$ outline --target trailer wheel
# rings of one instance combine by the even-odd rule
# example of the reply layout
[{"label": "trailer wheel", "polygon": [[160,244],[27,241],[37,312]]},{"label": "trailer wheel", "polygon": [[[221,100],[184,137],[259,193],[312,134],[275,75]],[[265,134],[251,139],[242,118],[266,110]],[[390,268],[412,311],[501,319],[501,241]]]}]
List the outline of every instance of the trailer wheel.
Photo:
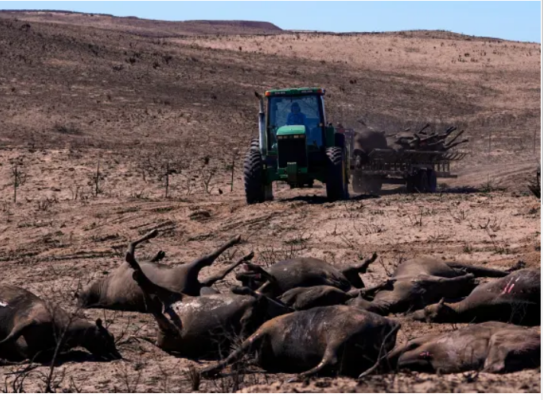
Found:
[{"label": "trailer wheel", "polygon": [[427,193],[429,190],[429,180],[428,175],[426,170],[422,169],[417,172],[417,173],[415,177],[415,191],[417,191],[420,193]]},{"label": "trailer wheel", "polygon": [[348,197],[347,177],[345,171],[345,161],[343,149],[336,147],[331,147],[326,149],[327,161],[327,168],[326,187],[327,197],[329,201],[333,201],[347,199]]},{"label": "trailer wheel", "polygon": [[246,156],[244,166],[244,179],[246,199],[247,203],[250,204],[260,203],[269,200],[273,199],[272,186],[264,184],[264,171],[262,157],[260,151],[257,149],[253,148],[253,143],[251,143],[251,147]]},{"label": "trailer wheel", "polygon": [[372,178],[368,183],[369,188],[369,192],[370,194],[379,195],[381,191],[382,187],[382,181],[378,178]]},{"label": "trailer wheel", "polygon": [[437,177],[436,173],[433,169],[429,169],[427,172],[428,178],[428,192],[431,193],[435,193],[437,190]]},{"label": "trailer wheel", "polygon": [[408,176],[406,179],[406,192],[409,193],[414,193],[417,191],[415,190],[416,184],[416,179],[415,181],[416,175],[414,176]]}]

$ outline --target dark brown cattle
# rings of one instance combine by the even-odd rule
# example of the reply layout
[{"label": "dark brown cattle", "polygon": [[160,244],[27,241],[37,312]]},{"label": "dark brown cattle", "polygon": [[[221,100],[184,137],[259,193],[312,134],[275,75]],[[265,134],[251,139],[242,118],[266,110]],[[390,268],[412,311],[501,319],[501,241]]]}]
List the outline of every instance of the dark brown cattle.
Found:
[{"label": "dark brown cattle", "polygon": [[[279,296],[287,291],[291,289],[302,287],[321,286],[332,286],[346,292],[354,288],[364,288],[364,283],[358,274],[366,272],[369,265],[375,261],[377,255],[373,253],[373,256],[356,265],[338,266],[334,266],[322,260],[314,258],[299,258],[283,260],[273,265],[267,270],[253,264],[247,263],[249,271],[236,274],[236,278],[253,289],[257,289],[258,285],[263,284],[258,289],[259,292],[273,296]],[[255,279],[256,284],[251,284],[250,279]]]},{"label": "dark brown cattle", "polygon": [[384,131],[379,131],[367,126],[363,125],[361,129],[357,131],[354,137],[353,144],[353,151],[355,158],[360,155],[361,159],[360,162],[363,163],[367,161],[367,156],[375,149],[388,149],[387,139]]},{"label": "dark brown cattle", "polygon": [[[169,290],[174,293],[196,296],[202,294],[216,292],[210,288],[217,281],[223,279],[226,275],[243,262],[252,258],[252,254],[246,256],[223,271],[205,280],[199,281],[198,276],[203,267],[209,266],[226,250],[240,242],[239,235],[225,244],[214,252],[187,264],[172,267],[153,261],[142,261],[140,265],[147,277],[154,283]],[[140,288],[132,278],[133,269],[125,262],[105,278],[94,282],[86,288],[78,296],[79,306],[86,308],[101,308],[130,311],[147,312],[147,308]],[[158,236],[157,230],[146,236],[144,240]]]},{"label": "dark brown cattle", "polygon": [[321,306],[328,306],[341,304],[345,304],[353,296],[335,287],[331,286],[319,285],[321,286],[303,287],[299,287],[291,289],[279,296],[278,300],[296,310],[303,310]]},{"label": "dark brown cattle", "polygon": [[465,327],[451,332],[429,335],[413,340],[391,352],[388,357],[391,365],[399,369],[408,369],[427,372],[453,373],[474,370],[481,370],[495,373],[512,372],[527,368],[536,368],[540,366],[540,338],[541,334],[540,327],[529,328],[497,322],[486,322]]},{"label": "dark brown cattle", "polygon": [[60,307],[49,304],[32,293],[22,288],[10,285],[0,285],[0,358],[12,361],[32,359],[42,354],[52,352],[59,346],[63,351],[80,346],[86,349],[98,358],[110,360],[121,358],[116,348],[113,336],[103,327],[100,318],[94,324],[80,317],[70,315]]},{"label": "dark brown cattle", "polygon": [[357,170],[363,165],[368,163],[370,159],[369,156],[372,151],[376,149],[388,149],[387,140],[384,131],[379,131],[367,126],[362,122],[363,127],[355,135],[353,139],[353,151],[354,165],[355,169],[352,176],[353,180],[353,190],[357,193],[365,193],[363,192],[378,194],[382,186],[381,178],[372,178],[371,176],[359,174]]},{"label": "dark brown cattle", "polygon": [[141,289],[146,302],[158,325],[158,336],[157,345],[166,351],[187,357],[195,358],[220,356],[228,350],[232,342],[251,333],[267,319],[292,311],[291,309],[278,302],[256,293],[246,288],[233,288],[236,293],[212,294],[197,297],[181,296],[157,285],[148,279],[135,257],[135,245],[129,249],[126,259],[133,272],[133,278]]},{"label": "dark brown cattle", "polygon": [[537,267],[513,272],[505,277],[480,285],[463,300],[455,303],[445,303],[444,300],[413,313],[412,317],[417,320],[436,322],[470,322],[499,321],[525,325],[540,325],[541,315],[541,270]]},{"label": "dark brown cattle", "polygon": [[207,376],[215,375],[226,366],[233,363],[247,353],[256,351],[258,364],[268,372],[300,373],[305,376],[336,373],[355,377],[372,366],[394,346],[396,335],[400,325],[396,322],[358,308],[339,305],[337,306],[318,307],[277,317],[266,322],[235,351],[224,360],[215,365],[201,371],[202,375]]},{"label": "dark brown cattle", "polygon": [[355,305],[376,313],[383,315],[390,313],[397,313],[406,312],[423,308],[428,305],[439,302],[443,298],[455,299],[467,296],[476,286],[475,277],[493,276],[506,276],[508,272],[454,262],[447,262],[431,257],[419,257],[400,264],[391,279],[391,289],[378,291],[370,302],[366,297],[364,292],[357,298],[350,300],[348,304]]}]

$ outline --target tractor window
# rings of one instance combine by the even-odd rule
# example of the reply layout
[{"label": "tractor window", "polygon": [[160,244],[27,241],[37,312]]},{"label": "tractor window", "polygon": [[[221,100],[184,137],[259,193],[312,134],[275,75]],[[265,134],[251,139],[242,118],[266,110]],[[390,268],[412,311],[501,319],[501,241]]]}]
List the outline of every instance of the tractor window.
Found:
[{"label": "tractor window", "polygon": [[308,143],[322,146],[323,137],[322,132],[322,127],[318,125],[322,122],[320,107],[319,95],[309,95],[305,96],[285,97],[269,97],[268,131],[271,148],[276,142],[276,133],[279,128],[286,125],[305,125],[307,135]]}]

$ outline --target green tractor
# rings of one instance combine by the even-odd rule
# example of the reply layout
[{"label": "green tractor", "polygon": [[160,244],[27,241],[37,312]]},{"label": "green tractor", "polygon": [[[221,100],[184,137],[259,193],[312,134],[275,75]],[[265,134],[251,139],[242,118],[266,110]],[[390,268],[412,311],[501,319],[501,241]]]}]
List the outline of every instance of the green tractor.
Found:
[{"label": "green tractor", "polygon": [[291,188],[312,187],[315,179],[326,185],[327,197],[329,201],[348,199],[349,167],[349,156],[344,134],[337,132],[331,124],[327,124],[323,98],[326,90],[319,88],[289,88],[291,89],[270,90],[265,92],[267,112],[264,111],[264,96],[255,93],[259,100],[259,137],[252,140],[244,165],[244,175],[246,199],[248,204],[259,203],[273,199],[272,182],[277,181],[287,182]]}]

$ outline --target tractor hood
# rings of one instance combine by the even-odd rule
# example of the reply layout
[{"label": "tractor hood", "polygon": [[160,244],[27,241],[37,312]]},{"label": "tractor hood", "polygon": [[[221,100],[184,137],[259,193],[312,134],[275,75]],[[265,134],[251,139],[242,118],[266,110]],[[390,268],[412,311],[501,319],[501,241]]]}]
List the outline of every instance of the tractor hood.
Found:
[{"label": "tractor hood", "polygon": [[291,125],[287,126],[284,126],[278,129],[277,134],[277,136],[298,135],[305,135],[306,133],[306,129],[304,125]]}]

